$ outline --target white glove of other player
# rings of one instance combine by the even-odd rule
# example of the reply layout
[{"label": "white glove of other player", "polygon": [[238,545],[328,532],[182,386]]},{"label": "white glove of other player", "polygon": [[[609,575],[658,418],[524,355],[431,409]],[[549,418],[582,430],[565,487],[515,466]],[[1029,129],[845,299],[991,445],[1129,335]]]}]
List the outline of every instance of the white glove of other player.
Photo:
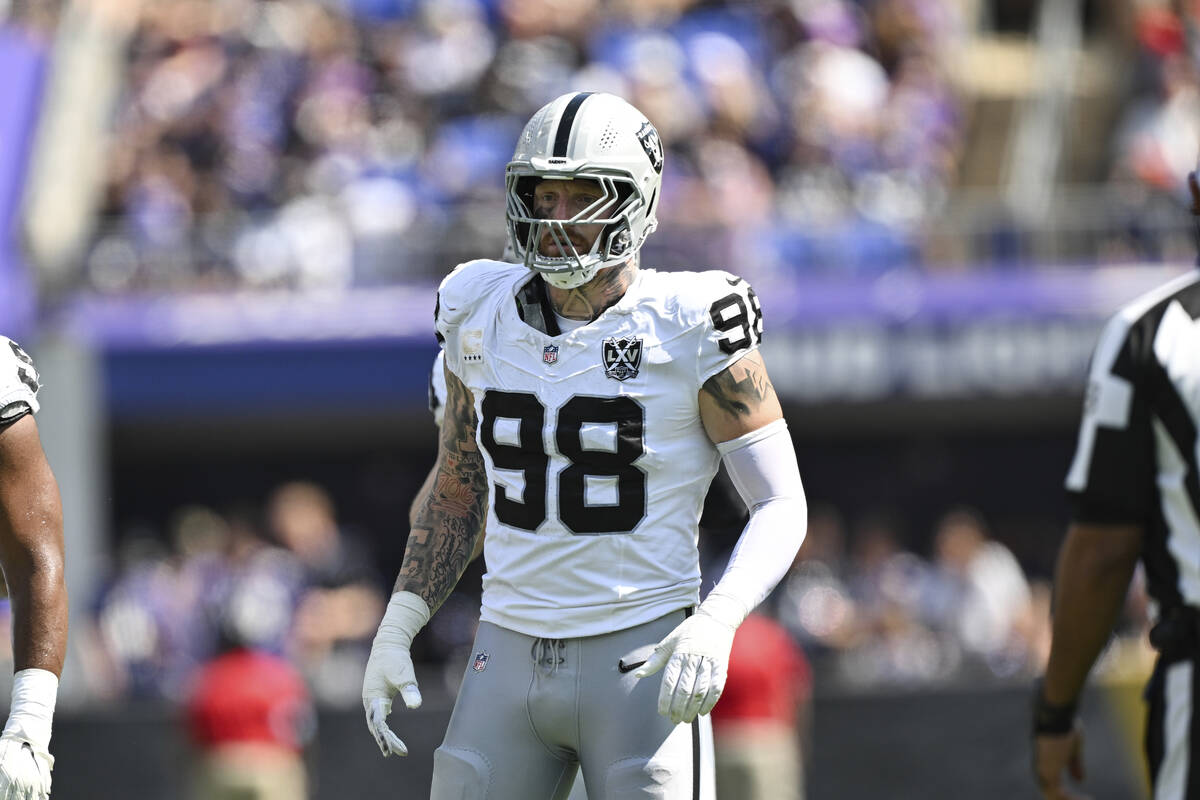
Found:
[{"label": "white glove of other player", "polygon": [[51,772],[54,761],[48,750],[59,679],[51,672],[39,669],[24,669],[14,675],[10,713],[7,723],[0,737],[0,800],[48,800],[51,789]]},{"label": "white glove of other player", "polygon": [[698,715],[710,713],[722,693],[726,679],[730,654],[736,629],[747,613],[740,603],[730,598],[709,596],[693,616],[687,618],[660,642],[647,662],[633,674],[638,679],[652,675],[665,667],[658,700],[658,712],[676,724],[692,722]]},{"label": "white glove of other player", "polygon": [[375,637],[365,671],[362,698],[368,727],[385,757],[394,754],[403,756],[408,754],[407,747],[388,726],[386,720],[391,710],[393,697],[398,690],[406,706],[411,709],[419,707],[422,702],[410,653],[412,639],[429,620],[431,613],[425,601],[413,592],[401,591],[393,594]]},{"label": "white glove of other player", "polygon": [[0,800],[49,800],[51,785],[51,771],[53,764],[53,758],[46,750],[35,750],[30,743],[6,735],[0,738]]}]

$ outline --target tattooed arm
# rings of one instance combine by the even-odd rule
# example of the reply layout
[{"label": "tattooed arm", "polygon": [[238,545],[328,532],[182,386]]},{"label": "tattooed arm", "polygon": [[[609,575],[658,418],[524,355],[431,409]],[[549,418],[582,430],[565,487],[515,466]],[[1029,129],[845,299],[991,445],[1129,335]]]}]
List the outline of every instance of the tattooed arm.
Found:
[{"label": "tattooed arm", "polygon": [[710,439],[715,443],[729,441],[782,418],[780,405],[759,351],[752,351],[738,361],[705,382],[699,393],[699,404],[701,420]]},{"label": "tattooed arm", "polygon": [[386,722],[397,691],[409,709],[422,705],[410,649],[412,640],[450,593],[470,559],[475,544],[481,537],[487,505],[487,484],[484,465],[475,440],[476,417],[470,391],[447,369],[447,398],[437,462],[425,486],[425,496],[413,522],[403,563],[387,608],[373,642],[364,674],[362,696],[367,725],[383,755],[407,755],[408,749]]},{"label": "tattooed arm", "polygon": [[413,521],[402,566],[394,588],[395,592],[408,591],[419,595],[434,612],[449,595],[471,558],[477,542],[482,536],[487,510],[488,486],[483,459],[475,440],[476,418],[472,395],[463,383],[448,368],[446,372],[447,398],[438,456],[427,490]]}]

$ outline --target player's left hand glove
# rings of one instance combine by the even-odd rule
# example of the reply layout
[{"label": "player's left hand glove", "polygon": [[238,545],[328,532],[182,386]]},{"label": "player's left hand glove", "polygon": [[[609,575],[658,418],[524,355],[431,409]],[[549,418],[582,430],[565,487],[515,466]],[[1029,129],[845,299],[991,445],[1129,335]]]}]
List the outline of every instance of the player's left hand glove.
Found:
[{"label": "player's left hand glove", "polygon": [[389,727],[386,720],[391,710],[393,697],[398,690],[407,707],[415,710],[422,702],[410,653],[412,639],[431,616],[427,603],[413,592],[403,591],[393,594],[373,642],[364,677],[362,699],[368,727],[385,757],[394,754],[403,756],[408,754],[407,747]]},{"label": "player's left hand glove", "polygon": [[658,644],[648,661],[633,674],[637,678],[649,677],[665,667],[658,700],[658,712],[676,724],[692,722],[698,715],[709,713],[720,697],[726,680],[729,658],[736,629],[746,614],[732,599],[710,597],[700,607],[695,615],[686,619]]}]

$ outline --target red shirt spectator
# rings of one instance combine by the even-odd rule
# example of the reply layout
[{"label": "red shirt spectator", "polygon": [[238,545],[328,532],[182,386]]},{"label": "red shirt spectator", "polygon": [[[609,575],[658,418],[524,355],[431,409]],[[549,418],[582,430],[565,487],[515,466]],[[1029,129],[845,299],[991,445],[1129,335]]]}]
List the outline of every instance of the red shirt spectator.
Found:
[{"label": "red shirt spectator", "polygon": [[751,614],[737,630],[732,648],[726,685],[719,701],[712,711],[713,724],[718,727],[725,723],[761,720],[771,720],[791,725],[795,724],[799,708],[811,694],[811,670],[807,659],[783,627],[773,620],[760,614]]},{"label": "red shirt spectator", "polygon": [[311,717],[309,694],[304,682],[295,669],[283,659],[267,653],[244,648],[230,651],[216,658],[201,669],[188,704],[189,730],[194,741],[204,749],[214,749],[230,743],[272,744],[296,752],[300,752]]}]

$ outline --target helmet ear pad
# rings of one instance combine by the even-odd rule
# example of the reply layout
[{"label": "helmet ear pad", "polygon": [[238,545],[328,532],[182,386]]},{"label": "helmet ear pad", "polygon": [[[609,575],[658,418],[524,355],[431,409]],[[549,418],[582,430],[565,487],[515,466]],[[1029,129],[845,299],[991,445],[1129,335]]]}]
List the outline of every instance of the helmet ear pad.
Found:
[{"label": "helmet ear pad", "polygon": [[[628,218],[623,216],[621,220],[606,225],[601,234],[600,252],[606,253],[608,258],[614,258],[631,253],[633,248],[632,233]],[[618,197],[615,205],[615,209],[624,209],[634,191],[633,186],[623,181],[615,184]]]},{"label": "helmet ear pad", "polygon": [[[524,204],[524,209],[529,217],[533,216],[535,188],[540,179],[536,176],[524,176],[517,179],[515,193],[520,202]],[[516,238],[524,250],[533,244],[529,241],[531,225],[525,222],[514,222]]]}]

